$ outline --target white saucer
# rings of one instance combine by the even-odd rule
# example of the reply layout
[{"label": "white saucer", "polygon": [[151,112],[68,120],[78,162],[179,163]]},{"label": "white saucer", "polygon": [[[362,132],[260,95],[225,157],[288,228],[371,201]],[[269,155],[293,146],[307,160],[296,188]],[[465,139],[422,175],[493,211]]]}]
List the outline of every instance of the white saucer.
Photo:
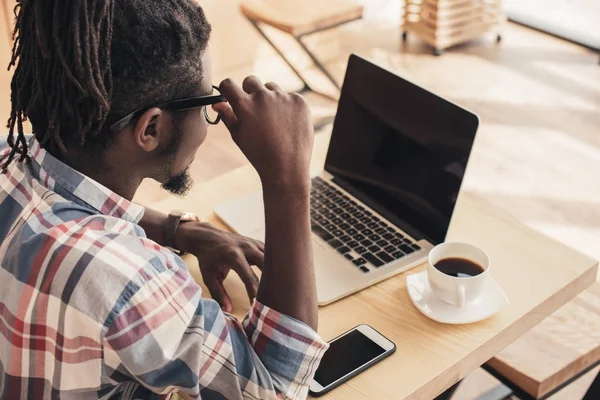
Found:
[{"label": "white saucer", "polygon": [[488,287],[484,290],[484,295],[475,301],[465,304],[465,307],[461,309],[455,306],[441,301],[432,291],[429,285],[427,277],[427,271],[418,273],[407,276],[407,289],[410,297],[415,307],[426,316],[438,322],[450,324],[465,324],[477,322],[488,318],[495,314],[509,303],[507,296],[499,285],[492,279],[488,279]]}]

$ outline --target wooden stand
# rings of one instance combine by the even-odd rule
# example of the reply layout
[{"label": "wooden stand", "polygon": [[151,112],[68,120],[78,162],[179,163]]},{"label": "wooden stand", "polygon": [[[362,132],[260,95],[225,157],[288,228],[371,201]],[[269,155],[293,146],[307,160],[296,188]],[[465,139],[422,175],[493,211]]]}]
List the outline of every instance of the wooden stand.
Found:
[{"label": "wooden stand", "polygon": [[430,45],[434,48],[434,55],[441,55],[443,50],[454,45],[465,42],[490,31],[497,33],[496,40],[501,41],[501,28],[505,20],[502,5],[502,0],[406,0],[405,7],[404,25],[402,29],[403,40],[406,40],[408,32],[412,33]]}]

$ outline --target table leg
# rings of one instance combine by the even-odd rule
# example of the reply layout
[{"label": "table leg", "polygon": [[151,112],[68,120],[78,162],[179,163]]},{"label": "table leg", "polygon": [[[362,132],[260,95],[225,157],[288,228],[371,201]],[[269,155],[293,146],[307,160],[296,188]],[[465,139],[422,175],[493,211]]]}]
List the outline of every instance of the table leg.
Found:
[{"label": "table leg", "polygon": [[588,390],[582,400],[595,400],[600,399],[600,372],[598,372],[598,373]]}]

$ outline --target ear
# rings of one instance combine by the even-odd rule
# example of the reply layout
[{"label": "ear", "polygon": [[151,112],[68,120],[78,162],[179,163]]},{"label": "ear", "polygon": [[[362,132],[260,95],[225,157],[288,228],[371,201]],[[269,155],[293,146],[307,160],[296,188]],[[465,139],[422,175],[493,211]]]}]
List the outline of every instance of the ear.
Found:
[{"label": "ear", "polygon": [[147,152],[151,152],[160,147],[161,142],[163,142],[168,133],[164,131],[164,127],[168,126],[165,122],[166,114],[159,108],[154,107],[144,112],[139,118],[133,128],[134,142],[138,147]]}]

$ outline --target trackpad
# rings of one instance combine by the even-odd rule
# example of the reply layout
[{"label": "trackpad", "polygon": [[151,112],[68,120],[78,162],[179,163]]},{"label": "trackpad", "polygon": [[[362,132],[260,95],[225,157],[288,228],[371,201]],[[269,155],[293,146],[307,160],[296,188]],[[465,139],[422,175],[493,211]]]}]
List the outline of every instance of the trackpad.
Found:
[{"label": "trackpad", "polygon": [[264,241],[265,222],[264,207],[262,191],[258,191],[218,205],[215,209],[216,215],[224,221],[231,229],[240,234],[260,240]]}]

